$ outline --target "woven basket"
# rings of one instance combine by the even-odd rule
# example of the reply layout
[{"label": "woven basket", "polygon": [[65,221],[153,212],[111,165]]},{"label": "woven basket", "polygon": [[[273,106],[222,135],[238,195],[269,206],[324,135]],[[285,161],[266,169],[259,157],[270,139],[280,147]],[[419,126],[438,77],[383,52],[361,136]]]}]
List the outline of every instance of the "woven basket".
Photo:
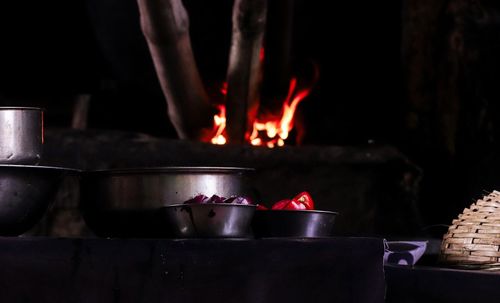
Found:
[{"label": "woven basket", "polygon": [[463,213],[458,216],[458,219],[453,220],[448,232],[444,235],[441,247],[441,261],[449,265],[459,267],[477,269],[500,270],[500,191],[494,191],[480,199],[469,208],[464,209]]}]

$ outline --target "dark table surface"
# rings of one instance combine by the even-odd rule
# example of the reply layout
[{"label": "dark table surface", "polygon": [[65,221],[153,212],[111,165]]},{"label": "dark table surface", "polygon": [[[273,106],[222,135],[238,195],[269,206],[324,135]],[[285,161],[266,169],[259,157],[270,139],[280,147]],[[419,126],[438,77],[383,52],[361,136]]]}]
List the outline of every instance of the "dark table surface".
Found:
[{"label": "dark table surface", "polygon": [[222,302],[384,302],[385,282],[382,260],[383,254],[383,243],[381,239],[369,238],[226,240],[88,239],[20,238],[0,238],[0,302],[66,302]]},{"label": "dark table surface", "polygon": [[447,268],[435,266],[414,266],[416,267],[390,265],[385,267],[387,286],[387,298],[386,302],[391,303],[429,302],[438,303],[457,303],[466,302],[475,303],[500,302],[500,273],[481,270],[466,270]]}]

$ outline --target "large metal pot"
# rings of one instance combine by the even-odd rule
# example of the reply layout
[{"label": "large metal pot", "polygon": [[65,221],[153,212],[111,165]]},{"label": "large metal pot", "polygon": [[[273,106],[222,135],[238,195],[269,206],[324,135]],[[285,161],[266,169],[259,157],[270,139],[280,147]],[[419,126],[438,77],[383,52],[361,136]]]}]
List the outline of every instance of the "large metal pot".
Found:
[{"label": "large metal pot", "polygon": [[14,165],[0,165],[0,236],[12,236],[19,235],[27,231],[37,223],[43,216],[45,212],[53,201],[54,195],[58,189],[62,178],[68,174],[78,172],[74,170],[56,167],[38,166]]},{"label": "large metal pot", "polygon": [[29,165],[38,164],[42,156],[43,136],[43,112],[41,108],[27,107],[0,107],[0,164],[24,164]]},{"label": "large metal pot", "polygon": [[179,204],[199,194],[210,196],[214,194],[227,197],[235,195],[253,196],[247,175],[253,169],[230,167],[163,167],[161,168],[147,168],[97,171],[85,173],[82,178],[81,199],[81,207],[84,218],[89,226],[97,235],[104,236],[133,237],[154,237],[171,235],[162,208],[174,204]]}]

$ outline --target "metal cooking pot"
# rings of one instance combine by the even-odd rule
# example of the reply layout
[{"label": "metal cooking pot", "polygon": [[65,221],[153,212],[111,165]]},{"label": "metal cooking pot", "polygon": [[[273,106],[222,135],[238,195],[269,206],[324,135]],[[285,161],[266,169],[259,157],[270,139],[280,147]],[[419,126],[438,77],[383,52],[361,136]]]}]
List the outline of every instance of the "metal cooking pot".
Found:
[{"label": "metal cooking pot", "polygon": [[19,235],[27,231],[37,223],[41,219],[51,203],[63,177],[71,173],[76,174],[76,170],[55,167],[39,166],[15,165],[5,165],[0,165],[0,236],[12,236]]},{"label": "metal cooking pot", "polygon": [[42,156],[43,136],[43,112],[41,108],[27,107],[0,107],[0,164],[22,164],[31,165],[38,164]]},{"label": "metal cooking pot", "polygon": [[83,174],[81,192],[81,207],[84,218],[88,225],[97,235],[104,236],[131,237],[155,237],[171,235],[169,228],[165,221],[165,216],[161,209],[167,206],[181,203],[199,194],[210,196],[214,194],[227,197],[235,195],[253,196],[247,175],[254,169],[230,167],[162,167],[160,168],[148,168],[95,171]]}]

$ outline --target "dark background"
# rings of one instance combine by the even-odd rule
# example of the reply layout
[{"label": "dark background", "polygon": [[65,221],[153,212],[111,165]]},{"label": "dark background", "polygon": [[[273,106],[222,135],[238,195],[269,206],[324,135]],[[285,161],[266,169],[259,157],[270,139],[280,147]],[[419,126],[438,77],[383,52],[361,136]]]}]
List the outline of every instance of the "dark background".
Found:
[{"label": "dark background", "polygon": [[[41,98],[54,119],[47,120],[48,125],[63,124],[60,106],[70,108],[75,94],[88,93],[92,95],[92,109],[89,127],[137,130],[161,136],[176,137],[166,117],[165,103],[156,79],[145,41],[140,30],[137,8],[134,0],[83,0],[72,1],[51,0],[47,1],[23,1],[1,5],[0,10],[2,47],[0,61],[0,91],[7,103],[20,99],[24,102]],[[320,78],[311,96],[301,105],[306,127],[306,144],[359,144],[371,139],[385,140],[393,135],[388,131],[394,126],[399,100],[399,78],[400,10],[397,0],[382,4],[366,4],[361,11],[358,4],[328,4],[323,1],[296,1],[292,47],[292,68],[295,75],[308,74],[313,63],[319,68]],[[189,0],[184,2],[189,12],[193,47],[198,65],[207,87],[212,90],[224,80],[227,66],[231,28],[232,1],[199,1]]]},{"label": "dark background", "polygon": [[[295,6],[292,51],[294,73],[300,77],[314,64],[319,68],[320,77],[311,95],[299,106],[306,130],[304,145],[346,145],[389,144],[397,147],[422,169],[423,175],[420,191],[420,205],[423,216],[428,224],[447,224],[465,207],[481,196],[483,190],[489,191],[500,187],[498,151],[500,109],[498,105],[500,76],[500,5],[492,1],[442,0],[431,1],[403,0],[358,2],[354,1],[315,1],[297,0]],[[174,139],[176,134],[166,117],[166,107],[139,24],[136,2],[132,0],[111,0],[37,1],[31,0],[0,4],[0,100],[2,105],[34,105],[46,107],[48,127],[69,127],[74,99],[79,94],[91,94],[89,128],[131,130]],[[185,0],[191,22],[192,42],[197,62],[207,88],[213,92],[224,80],[229,49],[232,0],[215,1]]]}]

